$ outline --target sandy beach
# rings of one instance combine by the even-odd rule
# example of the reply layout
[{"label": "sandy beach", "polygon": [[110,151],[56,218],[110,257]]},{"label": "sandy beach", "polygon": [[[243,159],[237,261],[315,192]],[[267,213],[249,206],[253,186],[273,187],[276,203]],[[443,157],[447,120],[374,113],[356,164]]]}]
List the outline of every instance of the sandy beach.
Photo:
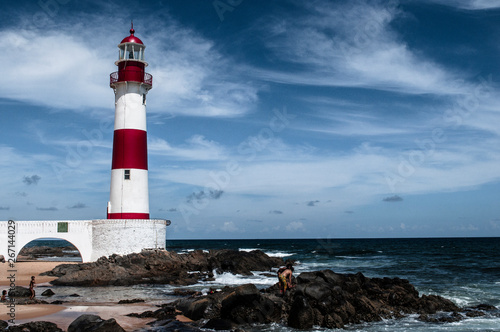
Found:
[{"label": "sandy beach", "polygon": [[[127,331],[132,331],[141,327],[152,319],[142,319],[124,316],[133,312],[140,312],[158,309],[154,305],[148,304],[127,304],[123,305],[113,304],[95,304],[76,302],[68,302],[63,305],[41,304],[15,305],[15,323],[20,324],[32,321],[49,321],[55,323],[62,329],[67,329],[70,323],[82,314],[96,314],[100,316],[104,319],[115,318],[120,325]],[[72,262],[57,262],[31,261],[29,262],[16,262],[13,269],[6,263],[0,265],[0,290],[8,289],[10,282],[8,278],[13,274],[15,275],[15,284],[19,286],[28,287],[32,275],[35,276],[37,285],[42,285],[46,286],[51,281],[55,279],[54,277],[40,276],[40,273],[48,271],[61,264],[72,264]],[[0,320],[7,320],[11,318],[7,315],[11,310],[5,305],[0,305]],[[38,296],[41,290],[37,291]]]},{"label": "sandy beach", "polygon": [[14,273],[15,277],[15,284],[18,286],[28,287],[31,277],[35,275],[37,284],[50,282],[56,277],[40,276],[41,273],[51,270],[58,265],[63,264],[71,264],[74,262],[32,261],[26,262],[16,262],[13,268],[9,267],[8,263],[0,264],[0,289],[8,288],[10,282],[7,278]]},{"label": "sandy beach", "polygon": [[[9,279],[12,275],[15,276],[15,285],[19,286],[28,287],[31,277],[35,275],[37,284],[47,283],[56,278],[53,277],[41,276],[39,274],[50,270],[63,262],[45,262],[38,261],[34,262],[16,262],[12,268],[6,263],[0,264],[0,290],[8,290],[10,283]],[[43,316],[50,315],[65,309],[65,307],[58,305],[35,304],[31,305],[16,305],[15,311],[16,315],[16,321],[21,320],[30,319]],[[6,306],[2,305],[0,308],[0,319],[5,320],[10,319],[7,315],[10,311]]]}]

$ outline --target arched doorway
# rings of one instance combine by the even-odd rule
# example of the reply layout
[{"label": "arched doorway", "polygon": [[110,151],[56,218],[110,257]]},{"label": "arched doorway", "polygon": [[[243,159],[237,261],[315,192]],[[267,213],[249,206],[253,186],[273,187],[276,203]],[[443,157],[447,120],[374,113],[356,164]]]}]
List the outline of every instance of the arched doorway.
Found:
[{"label": "arched doorway", "polygon": [[26,261],[46,261],[69,262],[82,262],[83,260],[80,250],[73,244],[65,239],[55,238],[40,238],[32,240],[22,247],[17,256],[17,261],[21,262]]}]

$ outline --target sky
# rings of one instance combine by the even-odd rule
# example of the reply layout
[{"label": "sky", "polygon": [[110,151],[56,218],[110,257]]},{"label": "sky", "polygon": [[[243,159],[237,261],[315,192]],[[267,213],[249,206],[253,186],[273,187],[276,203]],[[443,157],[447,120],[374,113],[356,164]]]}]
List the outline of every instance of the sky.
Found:
[{"label": "sky", "polygon": [[239,0],[192,1],[115,1],[35,0],[4,3],[0,16],[1,53],[0,118],[0,220],[64,220],[105,218],[109,195],[115,96],[109,85],[109,74],[117,70],[118,43],[128,35],[132,19],[136,33],[146,46],[147,71],[153,75],[153,87],[147,97],[150,217],[171,220],[166,239],[459,237],[500,236],[500,0],[315,1],[283,0],[269,1]]}]

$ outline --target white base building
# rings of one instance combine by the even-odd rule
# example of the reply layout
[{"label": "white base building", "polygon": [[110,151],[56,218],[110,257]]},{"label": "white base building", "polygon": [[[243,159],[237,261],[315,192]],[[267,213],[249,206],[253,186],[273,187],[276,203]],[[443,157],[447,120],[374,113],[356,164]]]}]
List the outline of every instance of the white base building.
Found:
[{"label": "white base building", "polygon": [[22,248],[31,241],[42,238],[61,239],[68,241],[76,247],[80,253],[83,262],[92,262],[103,256],[108,256],[114,254],[124,255],[148,249],[164,249],[166,244],[166,227],[170,224],[170,220],[154,219],[99,219],[95,220],[38,221],[30,221],[0,222],[0,255],[4,256],[6,260],[17,256]]}]

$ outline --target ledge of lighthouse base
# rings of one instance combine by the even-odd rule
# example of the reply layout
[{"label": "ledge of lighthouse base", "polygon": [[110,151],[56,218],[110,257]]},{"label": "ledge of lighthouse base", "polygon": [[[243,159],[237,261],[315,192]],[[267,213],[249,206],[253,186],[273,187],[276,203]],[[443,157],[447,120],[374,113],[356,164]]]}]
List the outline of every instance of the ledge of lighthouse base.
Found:
[{"label": "ledge of lighthouse base", "polygon": [[159,219],[101,219],[92,221],[92,254],[91,261],[95,261],[102,256],[109,256],[113,254],[123,255],[141,251],[144,249],[164,249],[166,242],[166,228],[170,221]]}]

